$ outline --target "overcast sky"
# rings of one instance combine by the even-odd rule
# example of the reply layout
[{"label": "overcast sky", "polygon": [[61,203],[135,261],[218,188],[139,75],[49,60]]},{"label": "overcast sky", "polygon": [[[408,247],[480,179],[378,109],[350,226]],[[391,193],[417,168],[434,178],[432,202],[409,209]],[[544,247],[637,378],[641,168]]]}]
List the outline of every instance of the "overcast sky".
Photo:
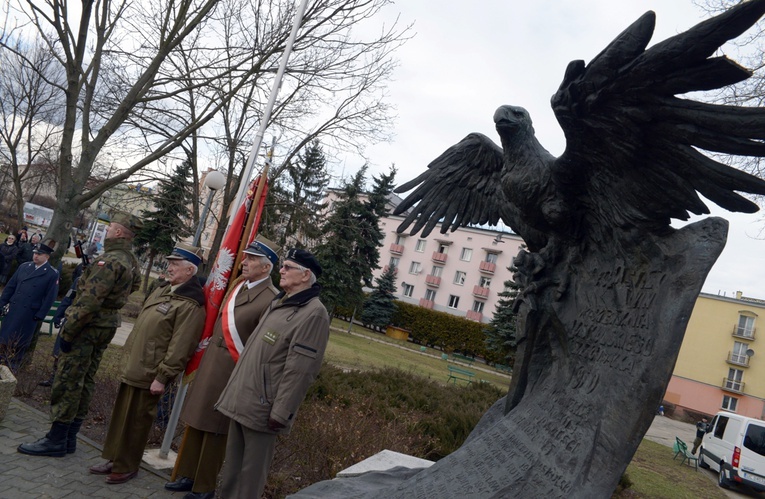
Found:
[{"label": "overcast sky", "polygon": [[[389,89],[391,102],[397,106],[398,116],[395,141],[368,149],[372,173],[386,170],[393,162],[398,167],[398,183],[411,179],[425,168],[430,161],[470,132],[481,132],[499,142],[491,120],[494,110],[502,104],[520,105],[530,111],[539,141],[553,154],[560,155],[565,147],[563,134],[554,117],[549,101],[559,85],[568,62],[577,59],[589,61],[626,27],[648,10],[656,11],[657,21],[652,44],[678,33],[704,19],[704,13],[689,0],[479,0],[471,3],[461,0],[403,0],[386,10],[391,19],[400,13],[402,23],[414,23],[415,37],[397,53],[401,64]],[[765,299],[765,241],[751,239],[759,233],[761,215],[735,215],[719,210],[714,212],[732,222],[727,246],[705,283],[703,292],[732,295],[739,289],[747,296]],[[353,172],[360,165],[348,163],[344,168],[345,173]]]}]

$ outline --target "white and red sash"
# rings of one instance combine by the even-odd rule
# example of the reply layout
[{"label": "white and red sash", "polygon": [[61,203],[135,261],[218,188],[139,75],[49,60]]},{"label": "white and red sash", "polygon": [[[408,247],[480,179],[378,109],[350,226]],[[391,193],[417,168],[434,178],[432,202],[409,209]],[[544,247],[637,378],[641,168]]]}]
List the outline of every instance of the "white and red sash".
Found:
[{"label": "white and red sash", "polygon": [[229,352],[234,361],[237,362],[244,347],[235,323],[235,318],[234,314],[236,298],[242,286],[246,284],[246,281],[241,281],[229,295],[228,299],[224,305],[222,316],[222,332]]}]

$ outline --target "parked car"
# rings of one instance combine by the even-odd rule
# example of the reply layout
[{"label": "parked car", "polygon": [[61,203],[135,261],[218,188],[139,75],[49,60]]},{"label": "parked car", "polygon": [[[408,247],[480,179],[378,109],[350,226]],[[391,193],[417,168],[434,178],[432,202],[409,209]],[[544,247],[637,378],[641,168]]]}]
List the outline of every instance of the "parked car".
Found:
[{"label": "parked car", "polygon": [[721,487],[727,488],[733,483],[745,484],[758,491],[765,491],[765,421],[736,414],[730,412],[722,411],[717,413],[707,428],[699,453],[699,467],[715,469],[719,473],[718,483]]}]

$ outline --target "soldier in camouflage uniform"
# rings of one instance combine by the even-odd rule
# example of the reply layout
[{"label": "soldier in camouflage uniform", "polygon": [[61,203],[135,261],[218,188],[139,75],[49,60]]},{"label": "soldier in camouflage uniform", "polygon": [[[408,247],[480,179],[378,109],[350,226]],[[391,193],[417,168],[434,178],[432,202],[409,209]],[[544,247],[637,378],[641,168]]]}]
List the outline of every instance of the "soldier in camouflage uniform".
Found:
[{"label": "soldier in camouflage uniform", "polygon": [[130,294],[138,289],[140,282],[140,273],[138,261],[132,251],[133,238],[142,225],[138,218],[129,214],[119,213],[114,215],[106,233],[104,253],[93,261],[80,278],[75,299],[67,311],[64,329],[60,333],[62,354],[60,359],[51,392],[51,411],[52,427],[46,436],[33,443],[21,444],[18,448],[19,452],[32,455],[60,457],[75,451],[77,433],[88,411],[95,387],[94,378],[99,366],[103,353],[113,338],[121,321],[119,311],[126,303]]}]

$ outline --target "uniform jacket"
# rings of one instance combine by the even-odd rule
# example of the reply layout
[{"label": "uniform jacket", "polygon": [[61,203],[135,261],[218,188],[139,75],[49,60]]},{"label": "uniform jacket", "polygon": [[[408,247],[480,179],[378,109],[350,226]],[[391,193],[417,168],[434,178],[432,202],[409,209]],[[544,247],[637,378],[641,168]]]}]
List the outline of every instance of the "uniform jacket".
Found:
[{"label": "uniform jacket", "polygon": [[[229,419],[212,408],[226,385],[235,365],[224,340],[222,328],[222,319],[223,307],[221,307],[213,332],[188,393],[180,418],[189,425],[199,430],[219,434],[228,434]],[[251,289],[243,287],[234,299],[234,321],[244,345],[257,325],[259,320],[277,293],[271,282],[270,276]]]},{"label": "uniform jacket", "polygon": [[123,371],[122,383],[147,390],[155,379],[164,384],[171,382],[183,371],[188,360],[198,344],[205,323],[204,292],[196,277],[192,277],[189,281],[180,285],[175,291],[171,291],[171,286],[167,284],[157,289],[148,296],[123,349],[128,353]]},{"label": "uniform jacket", "polygon": [[32,261],[20,265],[7,284],[0,297],[0,307],[10,304],[9,311],[3,320],[0,329],[0,342],[7,343],[17,338],[21,345],[29,345],[36,326],[36,321],[45,318],[57,296],[59,273],[47,262],[37,269]]},{"label": "uniform jacket", "polygon": [[66,325],[60,334],[64,340],[71,342],[76,340],[86,326],[117,328],[121,323],[119,311],[127,302],[129,295],[138,289],[140,282],[140,271],[138,261],[131,251],[132,243],[129,239],[105,239],[105,252],[93,261],[83,272],[77,286],[77,292],[72,304],[66,311]]},{"label": "uniform jacket", "polygon": [[226,387],[216,405],[216,409],[240,424],[256,431],[273,433],[266,425],[271,417],[286,426],[280,433],[288,433],[300,404],[319,371],[329,336],[329,319],[327,311],[318,298],[320,286],[315,283],[312,287],[286,299],[283,292],[272,303],[248,341]]}]

